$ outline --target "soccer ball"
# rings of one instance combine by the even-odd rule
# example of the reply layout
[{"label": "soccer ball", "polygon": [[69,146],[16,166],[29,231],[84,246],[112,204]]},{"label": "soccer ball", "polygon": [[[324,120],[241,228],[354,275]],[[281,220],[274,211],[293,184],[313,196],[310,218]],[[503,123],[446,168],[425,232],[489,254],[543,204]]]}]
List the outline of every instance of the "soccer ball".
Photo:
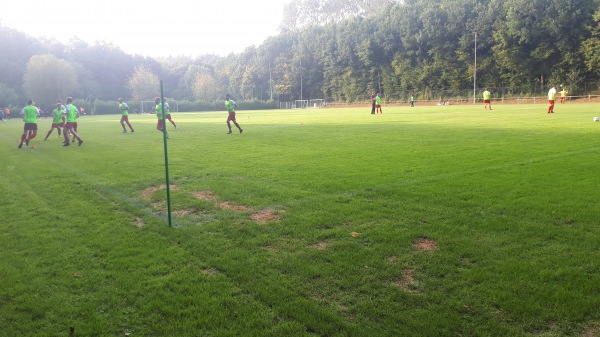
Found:
[{"label": "soccer ball", "polygon": [[595,122],[599,122],[600,120],[600,118],[596,116],[597,117],[594,117],[593,121]]}]

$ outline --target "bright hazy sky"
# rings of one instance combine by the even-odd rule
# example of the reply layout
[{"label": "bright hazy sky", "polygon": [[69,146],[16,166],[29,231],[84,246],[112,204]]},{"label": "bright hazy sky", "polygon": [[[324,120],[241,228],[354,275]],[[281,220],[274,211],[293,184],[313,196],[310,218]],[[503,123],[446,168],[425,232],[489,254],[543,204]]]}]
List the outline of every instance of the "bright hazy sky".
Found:
[{"label": "bright hazy sky", "polygon": [[53,38],[67,44],[71,38],[76,37],[91,44],[97,41],[111,42],[127,53],[155,57],[187,55],[185,56],[197,56],[208,53],[222,55],[241,52],[250,45],[260,45],[267,37],[277,35],[282,16],[285,0],[162,0],[78,0],[3,0],[0,10],[0,22],[4,26],[21,31],[30,36]]}]

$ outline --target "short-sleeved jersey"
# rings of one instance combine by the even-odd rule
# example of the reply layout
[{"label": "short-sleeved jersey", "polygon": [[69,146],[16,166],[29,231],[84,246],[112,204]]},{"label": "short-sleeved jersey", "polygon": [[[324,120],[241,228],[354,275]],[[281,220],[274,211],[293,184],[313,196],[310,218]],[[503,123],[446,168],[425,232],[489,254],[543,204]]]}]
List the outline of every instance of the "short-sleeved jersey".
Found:
[{"label": "short-sleeved jersey", "polygon": [[171,114],[170,110],[170,106],[169,106],[168,102],[165,102],[165,115],[169,115]]},{"label": "short-sleeved jersey", "polygon": [[555,88],[551,88],[548,93],[548,99],[551,100],[555,100],[556,92],[557,92]]},{"label": "short-sleeved jersey", "polygon": [[559,92],[561,97],[566,97],[566,95],[568,92],[564,90],[563,90]]},{"label": "short-sleeved jersey", "polygon": [[63,111],[65,111],[61,108],[55,108],[53,111],[53,123],[55,124],[59,124],[63,122],[62,115],[63,117]]},{"label": "short-sleeved jersey", "polygon": [[410,99],[412,103],[413,102],[415,101],[415,97],[413,96],[412,95]]},{"label": "short-sleeved jersey", "polygon": [[[162,103],[158,103],[155,108],[157,117],[160,120],[164,119],[163,118],[163,110]],[[165,109],[165,113],[166,111],[167,109]],[[165,107],[166,108],[166,104]],[[165,114],[166,116],[166,113]]]},{"label": "short-sleeved jersey", "polygon": [[73,123],[77,122],[78,109],[72,104],[68,104],[66,107],[66,122]]},{"label": "short-sleeved jersey", "polygon": [[489,91],[485,91],[484,90],[483,95],[484,100],[490,100],[491,93]]},{"label": "short-sleeved jersey", "polygon": [[381,100],[380,96],[377,96],[376,99],[376,104],[380,105],[381,104]]},{"label": "short-sleeved jersey", "polygon": [[23,119],[25,123],[37,123],[37,117],[38,111],[36,107],[32,105],[29,105],[24,108],[23,109]]},{"label": "short-sleeved jersey", "polygon": [[128,105],[125,103],[123,102],[119,104],[119,108],[123,116],[128,116]]},{"label": "short-sleeved jersey", "polygon": [[227,108],[228,113],[235,112],[235,105],[236,105],[235,101],[234,101],[230,99],[225,102],[226,110]]}]

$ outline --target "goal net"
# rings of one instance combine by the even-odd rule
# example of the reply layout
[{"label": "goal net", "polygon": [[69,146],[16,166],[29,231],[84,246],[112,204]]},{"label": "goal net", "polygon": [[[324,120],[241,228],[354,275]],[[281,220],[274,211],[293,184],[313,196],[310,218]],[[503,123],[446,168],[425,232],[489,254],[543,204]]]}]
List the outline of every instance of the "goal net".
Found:
[{"label": "goal net", "polygon": [[325,106],[325,100],[323,99],[311,99],[308,104],[308,107],[311,108],[321,108]]},{"label": "goal net", "polygon": [[307,100],[295,100],[294,103],[294,107],[292,108],[299,109],[306,109],[308,107],[309,101]]}]

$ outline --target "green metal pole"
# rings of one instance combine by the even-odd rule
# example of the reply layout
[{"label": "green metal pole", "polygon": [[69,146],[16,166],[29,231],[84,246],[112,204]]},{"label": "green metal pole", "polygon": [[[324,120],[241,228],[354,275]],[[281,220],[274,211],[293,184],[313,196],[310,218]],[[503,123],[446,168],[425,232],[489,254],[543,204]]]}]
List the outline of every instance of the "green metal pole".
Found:
[{"label": "green metal pole", "polygon": [[162,115],[163,127],[163,135],[164,149],[165,161],[166,183],[167,197],[168,219],[169,227],[172,227],[171,207],[170,186],[169,170],[168,153],[168,148],[167,144],[168,134],[166,130],[166,122],[165,107],[165,103],[163,89],[163,82],[164,81],[160,80],[161,102]]}]

